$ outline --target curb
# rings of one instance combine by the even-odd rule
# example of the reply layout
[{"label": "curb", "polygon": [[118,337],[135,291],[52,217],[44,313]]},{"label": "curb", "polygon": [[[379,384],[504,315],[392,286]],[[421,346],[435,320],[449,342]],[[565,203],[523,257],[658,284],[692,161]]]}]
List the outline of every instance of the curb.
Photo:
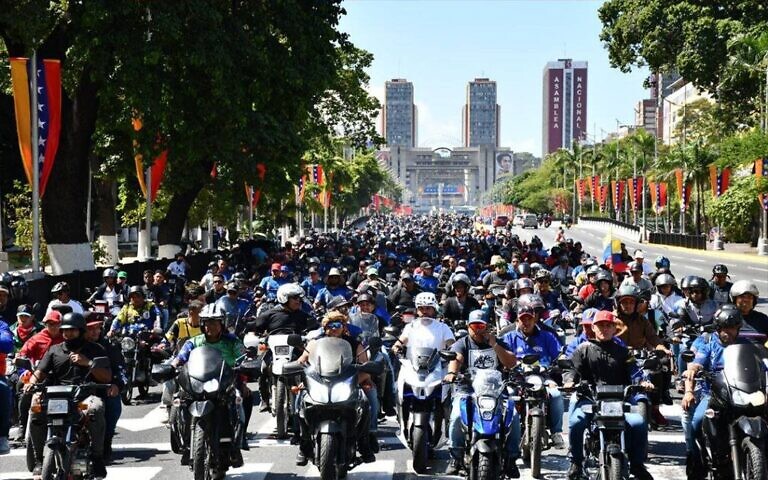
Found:
[{"label": "curb", "polygon": [[755,253],[740,253],[730,252],[723,250],[709,250],[691,249],[683,247],[661,244],[645,242],[645,244],[659,247],[663,247],[682,253],[699,253],[718,258],[724,258],[733,260],[750,261],[760,265],[768,266],[768,256],[760,256]]}]

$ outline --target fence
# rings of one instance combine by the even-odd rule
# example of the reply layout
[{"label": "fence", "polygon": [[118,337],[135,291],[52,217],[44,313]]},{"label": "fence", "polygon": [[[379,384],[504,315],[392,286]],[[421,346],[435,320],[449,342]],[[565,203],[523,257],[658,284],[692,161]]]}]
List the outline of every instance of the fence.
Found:
[{"label": "fence", "polygon": [[653,232],[649,234],[649,243],[652,243],[683,247],[693,249],[706,250],[707,246],[707,237],[704,235],[690,235],[670,233],[659,233]]},{"label": "fence", "polygon": [[581,216],[579,218],[579,222],[585,225],[590,226],[588,225],[610,228],[616,235],[624,237],[634,241],[641,241],[641,231],[640,227],[604,217],[587,217]]}]

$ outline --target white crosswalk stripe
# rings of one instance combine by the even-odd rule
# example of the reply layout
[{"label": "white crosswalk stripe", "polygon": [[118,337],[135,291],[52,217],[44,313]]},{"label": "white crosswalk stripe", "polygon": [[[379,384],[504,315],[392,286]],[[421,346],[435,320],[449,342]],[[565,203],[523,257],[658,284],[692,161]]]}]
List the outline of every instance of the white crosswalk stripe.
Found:
[{"label": "white crosswalk stripe", "polygon": [[[107,467],[108,478],[111,480],[152,480],[162,471],[162,467]],[[0,472],[0,480],[24,480],[33,478],[32,474],[26,470],[22,472]]]}]

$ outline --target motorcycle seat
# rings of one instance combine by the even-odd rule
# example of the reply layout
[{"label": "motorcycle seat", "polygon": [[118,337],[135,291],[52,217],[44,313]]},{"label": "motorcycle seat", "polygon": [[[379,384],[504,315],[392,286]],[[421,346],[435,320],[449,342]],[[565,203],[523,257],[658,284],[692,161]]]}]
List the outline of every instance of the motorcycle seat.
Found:
[{"label": "motorcycle seat", "polygon": [[595,393],[596,399],[620,398],[624,397],[624,385],[597,385],[595,389]]}]

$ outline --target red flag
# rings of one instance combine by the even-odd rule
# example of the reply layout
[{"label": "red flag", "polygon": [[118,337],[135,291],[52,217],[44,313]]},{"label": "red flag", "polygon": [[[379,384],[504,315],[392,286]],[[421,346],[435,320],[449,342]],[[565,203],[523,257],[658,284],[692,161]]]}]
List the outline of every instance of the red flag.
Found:
[{"label": "red flag", "polygon": [[611,187],[613,194],[613,199],[614,209],[617,211],[621,210],[621,200],[623,197],[625,186],[625,180],[621,180],[615,181],[614,179],[611,183]]},{"label": "red flag", "polygon": [[717,198],[718,197],[725,193],[729,185],[730,171],[730,167],[723,168],[719,174],[716,165],[710,165],[709,169],[710,173],[710,181],[713,197]]},{"label": "red flag", "polygon": [[332,189],[333,177],[333,172],[330,172],[327,176],[327,180],[325,184],[325,191],[323,197],[323,206],[325,209],[330,208],[331,202]]},{"label": "red flag", "polygon": [[632,179],[628,179],[627,183],[629,190],[629,196],[631,204],[633,210],[637,210],[641,205],[642,200],[643,182],[643,177],[633,177]]},{"label": "red flag", "polygon": [[578,180],[577,178],[577,189],[579,201],[581,203],[585,195],[585,181],[583,178],[579,178]]},{"label": "red flag", "polygon": [[600,175],[595,175],[591,177],[591,196],[593,201],[597,201],[599,204],[600,198]]},{"label": "red flag", "polygon": [[609,191],[610,185],[606,184],[600,186],[600,192],[601,190],[599,204],[600,202],[600,211],[602,212],[606,210],[607,208],[607,201],[609,197]]},{"label": "red flag", "polygon": [[680,210],[684,213],[687,209],[688,203],[690,195],[690,185],[683,182],[683,173],[682,169],[676,169],[675,172],[680,202]]},{"label": "red flag", "polygon": [[668,206],[668,184],[665,182],[661,182],[659,185],[659,209],[662,210]]}]

